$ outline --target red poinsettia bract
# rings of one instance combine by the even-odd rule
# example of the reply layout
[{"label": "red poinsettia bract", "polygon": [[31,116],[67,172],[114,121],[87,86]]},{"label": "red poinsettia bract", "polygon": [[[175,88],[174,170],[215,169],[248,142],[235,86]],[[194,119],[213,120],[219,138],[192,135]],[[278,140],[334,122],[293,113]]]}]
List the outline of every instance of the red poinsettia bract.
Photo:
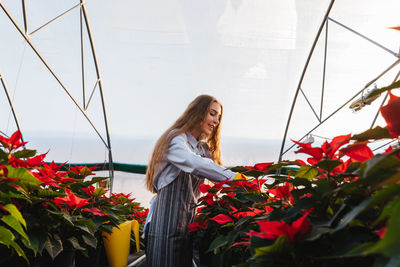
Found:
[{"label": "red poinsettia bract", "polygon": [[6,138],[6,137],[0,135],[0,142],[4,148],[8,149],[9,150],[13,150],[18,148],[26,144],[28,142],[21,142],[22,135],[20,131],[18,130],[15,132],[14,132],[10,138]]},{"label": "red poinsettia bract", "polygon": [[81,175],[83,171],[81,170],[86,169],[90,171],[90,172],[91,173],[86,173],[85,176],[91,175],[95,174],[91,172],[91,171],[95,170],[98,166],[97,165],[90,167],[84,166],[80,166],[76,165],[74,166],[70,166],[71,171],[79,175],[80,173]]},{"label": "red poinsettia bract", "polygon": [[345,135],[334,137],[331,142],[325,141],[321,147],[311,147],[311,143],[305,143],[297,142],[293,140],[293,142],[300,146],[300,148],[297,152],[296,150],[295,153],[304,153],[309,155],[313,157],[307,159],[307,161],[311,164],[315,164],[317,163],[324,158],[331,159],[336,159],[335,152],[342,146],[348,143],[350,139],[351,135],[352,134],[347,134],[349,135]]},{"label": "red poinsettia bract", "polygon": [[206,229],[208,225],[208,221],[196,221],[192,223],[193,224],[188,225],[189,232],[192,232],[197,231],[201,229]]},{"label": "red poinsettia bract", "polygon": [[292,191],[293,187],[290,183],[286,182],[285,185],[276,187],[277,188],[269,189],[267,192],[273,195],[277,198],[282,200],[286,200],[290,203],[292,204],[294,199],[293,198],[291,194],[291,189]]},{"label": "red poinsettia bract", "polygon": [[247,235],[252,236],[256,236],[260,238],[267,239],[275,240],[280,236],[284,235],[289,242],[296,242],[301,240],[312,230],[312,226],[307,218],[311,210],[295,221],[290,225],[285,222],[281,221],[274,221],[262,220],[257,222],[260,227],[260,232],[252,231]]},{"label": "red poinsettia bract", "polygon": [[392,137],[397,138],[400,134],[400,97],[398,97],[389,92],[390,98],[387,104],[380,109],[380,111],[387,124],[386,128],[389,130]]},{"label": "red poinsettia bract", "polygon": [[43,163],[42,168],[37,168],[38,172],[34,172],[32,173],[35,177],[43,182],[43,184],[52,186],[59,187],[58,183],[63,183],[76,181],[77,180],[69,177],[66,177],[67,173],[65,172],[60,172],[59,170],[62,166],[63,165],[59,166],[53,162],[49,164]]},{"label": "red poinsettia bract", "polygon": [[268,167],[274,163],[272,162],[268,162],[266,163],[258,163],[253,166],[245,166],[245,168],[249,169],[247,170],[252,170],[265,171],[263,172],[267,171]]},{"label": "red poinsettia bract", "polygon": [[85,199],[78,197],[71,191],[67,188],[65,188],[65,192],[67,195],[67,197],[56,197],[53,201],[57,206],[62,207],[63,207],[64,204],[68,205],[69,207],[73,209],[78,208],[91,204],[89,201],[89,199]]},{"label": "red poinsettia bract", "polygon": [[104,216],[108,214],[103,211],[95,207],[92,208],[85,208],[81,210],[84,211],[85,211],[97,216]]},{"label": "red poinsettia bract", "polygon": [[43,164],[43,160],[45,157],[47,153],[43,154],[41,154],[31,158],[29,158],[25,161],[18,158],[15,158],[13,154],[9,159],[9,163],[12,167],[17,168],[32,168],[41,166]]},{"label": "red poinsettia bract", "polygon": [[265,206],[264,209],[253,208],[249,207],[250,210],[248,211],[244,211],[238,212],[238,209],[234,208],[236,207],[231,206],[232,211],[228,213],[232,216],[237,219],[240,219],[246,217],[252,217],[261,214],[267,214],[273,210],[274,209],[268,206]]},{"label": "red poinsettia bract", "polygon": [[213,217],[209,219],[212,220],[218,223],[219,224],[225,224],[231,222],[233,222],[233,219],[227,215],[223,214],[219,214]]},{"label": "red poinsettia bract", "polygon": [[340,153],[344,154],[354,161],[364,162],[364,161],[368,160],[374,156],[372,150],[368,147],[366,143],[362,142],[363,143],[355,143],[348,146],[340,150]]}]

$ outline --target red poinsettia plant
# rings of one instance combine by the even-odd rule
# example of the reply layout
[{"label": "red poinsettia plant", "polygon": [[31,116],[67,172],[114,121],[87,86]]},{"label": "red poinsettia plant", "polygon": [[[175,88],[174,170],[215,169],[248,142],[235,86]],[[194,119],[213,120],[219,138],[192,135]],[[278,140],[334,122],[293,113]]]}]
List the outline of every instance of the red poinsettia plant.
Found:
[{"label": "red poinsettia plant", "polygon": [[[200,199],[195,222],[189,226],[189,231],[193,236],[200,251],[200,261],[211,266],[331,266],[339,264],[350,265],[361,264],[371,266],[397,265],[399,256],[400,234],[398,223],[400,216],[400,146],[389,146],[387,150],[375,155],[370,147],[370,143],[384,139],[392,140],[399,145],[400,125],[400,99],[391,92],[388,104],[381,108],[381,113],[387,124],[385,127],[377,127],[355,135],[350,134],[338,136],[320,146],[314,146],[309,143],[295,142],[298,146],[296,153],[303,153],[309,156],[305,162],[301,160],[257,164],[253,166],[234,167],[234,171],[241,172],[250,179],[199,186],[203,195]],[[400,81],[379,90],[382,92],[400,87]]]},{"label": "red poinsettia plant", "polygon": [[[101,233],[106,232],[111,233],[113,227],[126,220],[137,219],[141,224],[147,215],[147,211],[128,194],[119,194],[113,193],[108,196],[106,190],[102,187],[94,187],[98,183],[109,178],[104,177],[91,177],[97,166],[90,167],[82,166],[68,166],[64,164],[49,163],[43,162],[46,154],[36,155],[36,151],[25,148],[26,142],[21,142],[21,133],[17,131],[10,137],[0,136],[0,246],[1,264],[17,263],[21,266],[28,264],[40,264],[43,257],[54,259],[62,252],[66,250],[72,250],[79,251],[87,256],[89,252],[97,249],[98,245],[102,242]],[[21,258],[25,259],[25,263],[20,261]]]}]

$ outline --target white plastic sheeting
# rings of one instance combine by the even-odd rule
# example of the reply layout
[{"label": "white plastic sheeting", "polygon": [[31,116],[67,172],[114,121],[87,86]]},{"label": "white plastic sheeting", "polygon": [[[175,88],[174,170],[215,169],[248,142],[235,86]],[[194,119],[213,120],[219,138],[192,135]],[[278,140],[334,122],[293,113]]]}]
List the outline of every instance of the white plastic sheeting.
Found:
[{"label": "white plastic sheeting", "polygon": [[[207,93],[216,96],[224,105],[222,150],[226,165],[251,164],[260,161],[276,161],[295,92],[309,52],[331,1],[325,0],[121,0],[115,1],[86,0],[85,5],[97,55],[108,117],[114,161],[135,164],[146,164],[156,139],[182,112],[189,102],[199,94]],[[50,151],[47,158],[59,161],[82,162],[101,162],[107,160],[107,152],[101,140],[11,22],[0,8],[0,72],[8,87],[25,139],[42,152]],[[395,54],[390,53],[333,22],[328,22],[325,86],[322,111],[321,106],[321,91],[324,59],[325,27],[322,32],[304,78],[302,89],[320,120],[324,119],[398,59],[400,34],[386,27],[399,25],[400,2],[396,0],[375,1],[371,0],[336,0],[329,17],[379,43]],[[83,106],[81,56],[80,8],[77,7],[46,27],[31,35],[29,39],[79,104]],[[347,106],[314,131],[316,142],[339,134],[356,133],[370,127],[383,96],[357,113],[352,113]],[[95,89],[87,113],[105,140],[105,128],[96,74],[88,37],[84,28],[83,39],[86,103],[94,87]],[[37,0],[25,2],[28,34],[78,4],[76,0]],[[318,120],[300,92],[287,135],[286,149],[290,144],[290,139],[299,139],[317,124]],[[0,85],[0,130],[10,135],[16,128],[4,91]],[[2,0],[1,2],[23,30],[24,26],[22,1]],[[390,84],[400,69],[396,66],[375,83],[378,87]],[[384,124],[379,116],[377,124]],[[294,157],[290,152],[284,158]]]}]

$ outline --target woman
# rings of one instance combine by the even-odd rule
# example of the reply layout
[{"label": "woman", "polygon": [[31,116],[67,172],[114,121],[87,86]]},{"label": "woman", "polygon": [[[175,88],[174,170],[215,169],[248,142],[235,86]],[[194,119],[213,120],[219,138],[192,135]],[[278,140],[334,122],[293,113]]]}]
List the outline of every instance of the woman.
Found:
[{"label": "woman", "polygon": [[220,139],[220,124],[223,110],[222,106],[214,97],[207,95],[200,95],[190,103],[186,110],[177,120],[160,138],[156,144],[146,174],[146,185],[149,190],[158,194],[152,205],[152,211],[151,220],[146,237],[146,257],[148,266],[158,267],[171,266],[177,267],[182,266],[186,267],[192,265],[192,244],[188,234],[187,226],[193,222],[195,214],[195,206],[200,193],[199,186],[206,178],[213,181],[233,180],[237,174],[221,166]]}]

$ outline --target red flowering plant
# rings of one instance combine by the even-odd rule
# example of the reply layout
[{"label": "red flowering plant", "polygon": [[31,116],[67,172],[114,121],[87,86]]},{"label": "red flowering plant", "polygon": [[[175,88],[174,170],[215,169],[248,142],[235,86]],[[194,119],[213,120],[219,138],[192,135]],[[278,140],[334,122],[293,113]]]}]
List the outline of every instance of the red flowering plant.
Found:
[{"label": "red flowering plant", "polygon": [[42,162],[47,154],[37,155],[35,150],[29,150],[23,146],[27,143],[21,141],[21,135],[18,130],[9,138],[0,136],[0,251],[0,265],[7,264],[22,266],[29,264],[41,264],[45,262],[49,264],[61,253],[66,250],[78,251],[87,256],[97,249],[102,241],[101,232],[111,233],[113,227],[135,215],[140,220],[145,220],[146,213],[139,204],[131,201],[129,205],[115,201],[117,194],[107,197],[105,188],[100,187],[96,188],[92,185],[109,178],[103,177],[89,177],[96,167],[74,166],[69,167],[65,164],[48,163]]},{"label": "red flowering plant", "polygon": [[[202,185],[201,190],[205,195],[200,200],[196,221],[188,228],[199,245],[200,253],[209,252],[209,262],[216,266],[229,266],[234,264],[244,266],[330,266],[341,264],[346,266],[360,264],[368,266],[398,265],[400,238],[398,223],[400,216],[400,146],[389,147],[385,152],[375,155],[370,147],[371,143],[384,139],[397,141],[400,133],[400,98],[391,93],[389,103],[380,109],[387,124],[385,127],[376,127],[359,134],[338,136],[318,147],[307,143],[295,142],[300,147],[296,153],[304,153],[310,156],[305,162],[300,160],[270,164],[264,169],[252,167],[237,167],[233,169],[255,179],[222,183],[224,187],[218,184],[211,186]],[[382,92],[400,87],[400,81],[379,90]],[[263,182],[265,178],[269,178],[267,183]]]},{"label": "red flowering plant", "polygon": [[[251,221],[255,218],[264,215],[271,210],[268,193],[262,190],[263,179],[248,179],[244,178],[230,182],[226,181],[210,185],[204,184],[200,185],[200,191],[204,194],[199,200],[196,219],[189,227],[189,231],[194,238],[196,246],[199,248],[201,264],[216,266],[222,264],[229,266],[241,263],[248,259],[251,255],[248,246],[250,237],[245,233],[250,229],[255,229],[256,225],[251,225]],[[253,167],[237,167],[237,171],[249,171],[265,174],[264,170],[257,170]]]}]

